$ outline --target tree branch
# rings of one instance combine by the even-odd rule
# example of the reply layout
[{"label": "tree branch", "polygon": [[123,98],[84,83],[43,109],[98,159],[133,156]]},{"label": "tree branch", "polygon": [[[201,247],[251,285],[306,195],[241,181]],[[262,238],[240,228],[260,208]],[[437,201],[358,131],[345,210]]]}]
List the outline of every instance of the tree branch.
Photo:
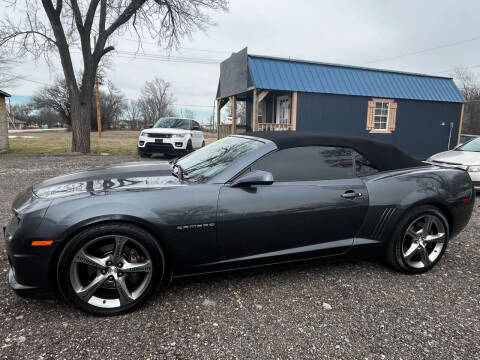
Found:
[{"label": "tree branch", "polygon": [[42,37],[48,41],[49,42],[57,46],[58,45],[56,41],[47,35],[38,31],[30,30],[27,30],[23,31],[18,31],[14,33],[10,34],[6,37],[5,37],[0,41],[0,45],[2,45],[11,40],[19,36],[26,35],[26,36],[31,35],[38,35]]},{"label": "tree branch", "polygon": [[99,34],[104,34],[105,30],[106,16],[106,6],[107,8],[106,0],[101,0],[100,10],[99,29]]},{"label": "tree branch", "polygon": [[112,46],[109,46],[104,49],[102,51],[100,55],[100,59],[102,57],[109,52],[113,51],[114,50],[116,49]]},{"label": "tree branch", "polygon": [[96,10],[98,6],[99,2],[99,0],[91,0],[86,16],[84,25],[85,27],[86,32],[88,32],[88,36],[90,37],[91,30],[92,26],[95,16]]},{"label": "tree branch", "polygon": [[108,37],[116,30],[121,26],[129,21],[130,18],[143,6],[146,1],[147,0],[132,0],[131,2],[119,16],[108,28],[106,31],[106,37]]},{"label": "tree branch", "polygon": [[77,28],[80,34],[84,33],[83,32],[84,27],[83,22],[81,11],[78,4],[77,0],[72,0],[70,1],[74,17]]},{"label": "tree branch", "polygon": [[57,15],[60,16],[63,6],[63,0],[57,0],[56,11]]}]

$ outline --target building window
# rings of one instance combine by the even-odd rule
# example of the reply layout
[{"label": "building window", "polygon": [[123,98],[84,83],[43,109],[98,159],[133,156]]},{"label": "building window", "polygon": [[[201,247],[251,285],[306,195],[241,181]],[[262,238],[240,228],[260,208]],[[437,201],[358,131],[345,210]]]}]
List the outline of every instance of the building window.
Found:
[{"label": "building window", "polygon": [[290,122],[290,97],[287,95],[283,96],[278,96],[277,99],[277,110],[276,123],[279,124],[289,124]]},{"label": "building window", "polygon": [[395,130],[396,117],[397,103],[390,99],[373,99],[368,102],[367,121],[367,130],[372,133],[390,133]]},{"label": "building window", "polygon": [[387,130],[389,109],[389,102],[376,102],[375,106],[374,123],[374,130]]}]

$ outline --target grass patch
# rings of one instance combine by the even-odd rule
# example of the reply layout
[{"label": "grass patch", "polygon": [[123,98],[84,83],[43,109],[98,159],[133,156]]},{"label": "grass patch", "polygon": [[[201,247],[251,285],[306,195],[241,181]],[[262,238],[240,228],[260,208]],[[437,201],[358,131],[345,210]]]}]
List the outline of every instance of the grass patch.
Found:
[{"label": "grass patch", "polygon": [[[72,133],[65,131],[53,131],[35,132],[31,132],[11,133],[9,135],[14,137],[9,139],[10,147],[8,154],[39,154],[58,155],[71,153],[71,139]],[[102,137],[100,139],[97,133],[91,133],[91,154],[107,153],[113,155],[133,155],[137,154],[137,143],[140,131],[120,130],[118,131],[106,131],[102,133]],[[216,140],[216,135],[205,133],[205,137],[206,145]]]}]

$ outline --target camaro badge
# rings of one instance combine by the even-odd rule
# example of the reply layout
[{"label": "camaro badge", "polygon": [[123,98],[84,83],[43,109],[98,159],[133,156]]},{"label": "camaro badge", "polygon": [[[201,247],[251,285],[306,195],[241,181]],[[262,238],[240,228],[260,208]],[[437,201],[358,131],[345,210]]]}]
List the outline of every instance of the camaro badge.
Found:
[{"label": "camaro badge", "polygon": [[177,226],[177,230],[181,231],[186,230],[192,229],[207,228],[214,227],[215,225],[215,223],[202,223],[204,224],[199,224],[183,225]]}]

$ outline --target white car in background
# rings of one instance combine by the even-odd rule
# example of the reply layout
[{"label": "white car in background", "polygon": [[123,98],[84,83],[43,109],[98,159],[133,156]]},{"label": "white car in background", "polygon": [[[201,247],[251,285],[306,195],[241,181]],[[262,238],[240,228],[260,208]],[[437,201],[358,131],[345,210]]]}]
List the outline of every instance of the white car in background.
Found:
[{"label": "white car in background", "polygon": [[159,119],[152,128],[142,130],[139,137],[138,144],[138,154],[142,157],[149,157],[156,153],[162,153],[168,156],[183,155],[205,146],[204,134],[199,123],[192,119],[171,117]]},{"label": "white car in background", "polygon": [[430,157],[427,161],[434,163],[452,165],[460,166],[467,170],[471,178],[475,188],[475,190],[480,191],[480,138],[477,137],[463,144],[459,145],[454,149],[436,154]]}]

